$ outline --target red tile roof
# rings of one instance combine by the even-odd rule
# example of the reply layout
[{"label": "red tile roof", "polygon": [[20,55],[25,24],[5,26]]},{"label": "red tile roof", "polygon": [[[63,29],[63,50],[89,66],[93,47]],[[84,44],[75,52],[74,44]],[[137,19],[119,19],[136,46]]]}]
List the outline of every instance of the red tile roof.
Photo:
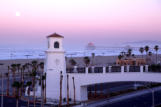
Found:
[{"label": "red tile roof", "polygon": [[48,36],[47,37],[47,38],[52,37],[64,38],[64,37],[56,33],[54,33]]}]

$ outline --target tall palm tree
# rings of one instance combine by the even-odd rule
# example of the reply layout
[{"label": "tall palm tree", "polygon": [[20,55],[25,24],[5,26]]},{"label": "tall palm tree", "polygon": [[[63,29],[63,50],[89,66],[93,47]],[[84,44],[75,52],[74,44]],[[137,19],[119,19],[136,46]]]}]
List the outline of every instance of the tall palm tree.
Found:
[{"label": "tall palm tree", "polygon": [[85,58],[84,56],[84,62],[87,67],[90,63],[90,58],[86,56]]},{"label": "tall palm tree", "polygon": [[32,78],[32,83],[33,95],[34,99],[33,97],[34,107],[35,107],[35,82],[37,81],[35,81],[37,73],[34,69],[30,75]]},{"label": "tall palm tree", "polygon": [[7,73],[9,72],[5,73],[7,80],[7,86],[6,95],[9,96],[9,73]]},{"label": "tall palm tree", "polygon": [[148,55],[151,56],[152,56],[152,52],[149,52]]},{"label": "tall palm tree", "polygon": [[121,60],[123,56],[122,55],[118,55],[118,59]]},{"label": "tall palm tree", "polygon": [[8,66],[8,72],[6,73],[7,81],[7,93],[6,93],[8,97],[9,95],[9,88],[10,80],[9,78],[10,74],[9,76],[10,72],[9,74],[10,68],[10,66]]},{"label": "tall palm tree", "polygon": [[70,59],[69,62],[72,66],[74,66],[78,63],[73,59]]},{"label": "tall palm tree", "polygon": [[142,59],[143,58],[144,48],[142,47],[140,47],[139,50],[142,55]]},{"label": "tall palm tree", "polygon": [[69,75],[67,73],[67,106],[69,106]]},{"label": "tall palm tree", "polygon": [[75,93],[76,95],[75,90],[75,84],[74,77],[72,77],[73,81],[73,88],[74,92],[73,90],[74,94],[74,105],[76,102],[75,95],[76,97]]},{"label": "tall palm tree", "polygon": [[36,80],[35,82],[37,73],[38,66],[38,62],[35,60],[31,62],[32,72],[31,74],[30,74],[32,78],[32,82],[33,94],[34,98],[33,99],[34,103],[34,107],[35,107],[35,102],[36,104],[35,99],[35,84]]},{"label": "tall palm tree", "polygon": [[60,77],[60,96],[59,103],[59,107],[63,106],[62,105],[62,85],[63,77],[62,72],[61,70]]},{"label": "tall palm tree", "polygon": [[92,53],[92,67],[94,65],[95,53]]},{"label": "tall palm tree", "polygon": [[154,49],[156,52],[156,65],[158,61],[157,60],[159,47],[158,45],[155,45]]},{"label": "tall palm tree", "polygon": [[42,100],[41,105],[42,103],[42,107],[44,106],[44,102],[46,102],[45,95],[45,85],[44,81],[46,80],[46,72],[43,76],[42,74],[41,81],[41,87],[42,91],[41,89]]},{"label": "tall palm tree", "polygon": [[22,84],[21,82],[15,81],[14,82],[12,85],[12,87],[16,88],[17,89],[16,92],[16,107],[20,106],[19,105],[19,89],[21,88]]},{"label": "tall palm tree", "polygon": [[127,51],[128,56],[131,56],[132,54],[132,49],[128,49],[128,53]]},{"label": "tall palm tree", "polygon": [[148,55],[150,58],[150,63],[151,61],[152,52],[149,52]]},{"label": "tall palm tree", "polygon": [[45,71],[44,78],[45,82],[44,87],[45,85],[44,92],[44,100],[46,104],[46,73]]},{"label": "tall palm tree", "polygon": [[22,88],[22,90],[20,91],[25,92],[24,87],[24,72],[26,68],[26,65],[23,65],[21,71],[22,72],[21,77],[21,82],[23,83]]},{"label": "tall palm tree", "polygon": [[[12,76],[13,81],[15,81],[15,73],[17,69],[17,65],[16,64],[12,64],[11,66]],[[12,95],[15,96],[15,88],[13,88]]]},{"label": "tall palm tree", "polygon": [[28,93],[28,107],[29,107],[30,103],[30,92],[31,88],[30,88],[32,84],[31,80],[30,82],[29,80],[26,85],[28,86],[27,95]]},{"label": "tall palm tree", "polygon": [[43,96],[45,96],[45,92],[44,89],[45,91],[45,86],[44,82],[46,79],[46,72],[43,76],[44,68],[44,62],[40,62],[39,66],[41,70],[41,86],[42,100],[42,105],[45,105],[43,104],[45,100],[46,101],[45,97]]},{"label": "tall palm tree", "polygon": [[16,65],[17,67],[18,73],[19,73],[21,65],[22,64],[18,64]]},{"label": "tall palm tree", "polygon": [[146,47],[145,45],[145,49],[144,47],[146,53],[146,57],[148,54],[149,48],[148,44]]}]

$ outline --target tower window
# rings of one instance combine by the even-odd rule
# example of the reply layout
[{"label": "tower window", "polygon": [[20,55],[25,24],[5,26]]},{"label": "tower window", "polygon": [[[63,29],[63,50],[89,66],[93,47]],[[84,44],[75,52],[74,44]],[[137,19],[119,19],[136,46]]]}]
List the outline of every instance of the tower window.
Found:
[{"label": "tower window", "polygon": [[56,41],[54,44],[54,48],[59,48],[59,42]]}]

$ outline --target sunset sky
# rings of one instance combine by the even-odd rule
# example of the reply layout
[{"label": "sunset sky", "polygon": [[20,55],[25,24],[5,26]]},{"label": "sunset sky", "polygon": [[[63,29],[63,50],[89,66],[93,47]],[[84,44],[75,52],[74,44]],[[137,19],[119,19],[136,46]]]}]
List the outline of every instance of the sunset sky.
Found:
[{"label": "sunset sky", "polygon": [[97,45],[112,46],[116,46],[121,43],[132,41],[153,40],[161,41],[161,0],[0,0],[0,48],[23,48],[21,47],[30,48],[40,48],[46,46],[46,36],[47,36],[55,32],[65,37],[65,49],[72,49],[83,48],[88,42],[92,42]]}]

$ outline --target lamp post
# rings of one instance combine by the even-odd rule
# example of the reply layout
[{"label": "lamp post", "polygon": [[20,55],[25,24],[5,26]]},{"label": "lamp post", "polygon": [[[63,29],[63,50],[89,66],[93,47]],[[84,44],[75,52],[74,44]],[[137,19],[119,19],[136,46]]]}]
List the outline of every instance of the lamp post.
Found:
[{"label": "lamp post", "polygon": [[154,94],[154,90],[151,88],[147,86],[143,86],[146,88],[150,90],[152,94],[152,107],[155,107],[155,102],[154,104],[155,99]]},{"label": "lamp post", "polygon": [[[2,74],[3,70],[2,69],[1,74],[1,78],[2,76],[1,80],[2,84],[1,91],[1,107],[3,107],[3,72]],[[5,64],[0,63],[0,66],[3,66]]]}]

